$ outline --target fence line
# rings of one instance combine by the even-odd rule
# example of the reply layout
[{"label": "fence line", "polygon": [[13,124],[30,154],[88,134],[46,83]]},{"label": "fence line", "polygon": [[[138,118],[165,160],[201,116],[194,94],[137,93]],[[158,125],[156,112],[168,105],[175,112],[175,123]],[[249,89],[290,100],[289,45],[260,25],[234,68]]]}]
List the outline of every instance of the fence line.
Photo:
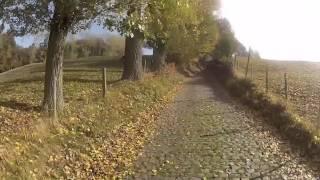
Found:
[{"label": "fence line", "polygon": [[250,61],[251,52],[249,51],[247,62],[245,74],[245,79],[247,79],[249,67]]},{"label": "fence line", "polygon": [[248,61],[247,57],[237,57],[234,61],[235,66],[234,70],[239,77],[250,80],[249,77],[251,74],[251,79],[253,83],[257,84],[258,88],[266,93],[275,97],[280,101],[284,103],[288,108],[298,114],[300,118],[304,119],[314,124],[311,125],[316,125],[316,127],[320,129],[320,95],[314,92],[320,92],[320,84],[313,83],[317,78],[317,74],[298,64],[287,64],[298,70],[291,69],[291,71],[287,72],[287,65],[279,62],[274,63],[275,64],[269,62],[256,60],[251,57],[248,65]]},{"label": "fence line", "polygon": [[103,89],[102,87],[103,91],[103,97],[106,97],[107,93],[107,68],[103,68],[102,72],[103,78],[103,85],[102,83]]},{"label": "fence line", "polygon": [[287,73],[284,73],[284,85],[285,97],[287,101],[288,99],[288,88],[287,77]]}]

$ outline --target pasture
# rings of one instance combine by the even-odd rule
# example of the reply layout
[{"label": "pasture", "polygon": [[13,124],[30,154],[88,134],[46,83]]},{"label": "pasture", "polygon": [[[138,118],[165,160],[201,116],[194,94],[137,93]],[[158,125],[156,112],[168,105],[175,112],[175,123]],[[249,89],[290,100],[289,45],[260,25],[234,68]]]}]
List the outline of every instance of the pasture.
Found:
[{"label": "pasture", "polygon": [[[49,119],[40,110],[43,94],[44,64],[33,64],[0,74],[0,158],[0,179],[16,178],[37,179],[72,177],[76,179],[94,176],[97,177],[120,176],[128,172],[123,171],[130,169],[131,163],[137,155],[138,150],[142,147],[147,135],[152,132],[152,128],[155,115],[165,104],[169,98],[173,96],[175,87],[181,79],[173,74],[165,74],[157,76],[148,73],[143,81],[134,82],[120,81],[122,70],[122,63],[117,59],[107,59],[103,57],[90,57],[92,58],[65,61],[64,70],[64,91],[65,109],[58,122],[48,123]],[[102,97],[102,67],[107,67],[108,92],[106,98]]]},{"label": "pasture", "polygon": [[[268,94],[276,100],[287,104],[288,109],[296,115],[310,127],[317,129],[320,129],[320,63],[314,62],[288,61],[262,60],[251,59],[248,72],[247,78],[252,80],[257,86],[259,91],[266,91],[266,72],[268,68]],[[237,76],[244,78],[247,64],[247,58],[243,57],[238,58],[238,66],[236,63],[234,67]],[[288,99],[285,98],[285,73],[287,73],[288,95]]]}]

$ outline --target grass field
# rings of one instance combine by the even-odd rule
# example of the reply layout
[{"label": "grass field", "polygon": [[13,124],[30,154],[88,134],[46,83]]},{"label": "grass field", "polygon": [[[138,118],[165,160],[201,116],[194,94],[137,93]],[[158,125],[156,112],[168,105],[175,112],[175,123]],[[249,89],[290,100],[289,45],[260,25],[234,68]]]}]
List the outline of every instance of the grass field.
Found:
[{"label": "grass field", "polygon": [[[252,60],[249,67],[248,78],[252,80],[257,86],[259,91],[265,91],[266,87],[266,68],[268,65],[269,73],[269,95],[273,97],[274,99],[283,103],[287,103],[289,110],[295,114],[310,127],[316,129],[320,129],[320,63],[312,62],[284,61],[262,60]],[[247,58],[239,58],[239,66],[234,68],[237,75],[244,78],[247,61]],[[284,73],[287,73],[288,79],[288,100],[285,99]]]},{"label": "grass field", "polygon": [[[181,78],[172,73],[155,76],[150,74],[141,82],[118,82],[121,76],[121,62],[116,60],[107,60],[102,56],[65,62],[64,75],[65,110],[58,123],[53,124],[41,113],[40,106],[43,95],[43,87],[44,65],[40,64],[29,65],[0,75],[0,159],[0,179],[26,179],[71,178],[76,179],[103,178],[123,175],[127,173],[124,169],[129,169],[140,148],[152,131],[153,122],[159,111],[174,94],[174,90]],[[105,65],[108,69],[107,77],[109,86],[107,98],[102,98],[102,69]]]}]

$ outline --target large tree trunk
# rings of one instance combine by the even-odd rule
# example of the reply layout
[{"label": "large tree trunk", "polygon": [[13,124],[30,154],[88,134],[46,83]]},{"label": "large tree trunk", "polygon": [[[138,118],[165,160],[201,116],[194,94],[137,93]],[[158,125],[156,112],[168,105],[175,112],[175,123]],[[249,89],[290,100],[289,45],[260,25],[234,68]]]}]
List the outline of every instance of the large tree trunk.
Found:
[{"label": "large tree trunk", "polygon": [[165,45],[161,45],[159,46],[155,48],[154,47],[154,52],[153,57],[154,63],[153,68],[154,66],[154,71],[160,72],[165,68],[166,64],[167,50]]},{"label": "large tree trunk", "polygon": [[55,12],[50,29],[50,33],[48,45],[46,64],[45,74],[44,97],[43,104],[43,108],[50,116],[54,116],[54,111],[56,108],[57,113],[62,112],[64,103],[63,96],[63,60],[64,46],[66,38],[69,28],[69,24],[67,18],[62,18],[60,13]]},{"label": "large tree trunk", "polygon": [[129,37],[126,38],[125,45],[124,67],[124,69],[122,77],[123,80],[134,80],[132,81],[141,80],[143,77],[142,56],[143,38],[143,34],[139,32],[135,32],[133,38]]}]

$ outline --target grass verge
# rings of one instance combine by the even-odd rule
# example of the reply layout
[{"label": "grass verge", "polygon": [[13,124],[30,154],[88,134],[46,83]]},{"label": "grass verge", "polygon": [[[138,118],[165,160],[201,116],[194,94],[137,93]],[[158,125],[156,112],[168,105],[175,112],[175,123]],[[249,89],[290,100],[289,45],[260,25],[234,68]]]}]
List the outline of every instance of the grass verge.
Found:
[{"label": "grass verge", "polygon": [[[265,91],[266,85],[266,70],[268,66],[268,95],[271,96],[280,101],[286,101],[290,107],[290,111],[298,116],[303,117],[303,121],[306,121],[314,127],[320,129],[319,116],[320,118],[320,99],[319,92],[320,88],[319,79],[320,66],[319,62],[310,62],[288,61],[265,60],[261,59],[251,59],[249,67],[248,77],[256,86],[258,90]],[[245,75],[247,62],[247,58],[239,57],[235,67],[234,66],[235,75],[244,79]],[[286,99],[285,82],[284,74],[286,73],[287,79],[287,93],[288,97]]]},{"label": "grass verge", "polygon": [[[175,89],[182,78],[173,73],[166,73],[158,76],[148,75],[143,82],[120,82],[110,85],[106,99],[101,97],[101,71],[92,69],[88,70],[83,69],[79,71],[65,71],[65,111],[59,122],[53,123],[41,114],[38,106],[41,102],[43,85],[41,78],[37,79],[0,84],[1,93],[0,100],[0,175],[1,179],[106,179],[125,176],[130,174],[130,168],[143,145],[152,135],[154,122],[161,109],[174,97]],[[108,71],[109,82],[113,82],[119,78],[122,73],[117,70]]]},{"label": "grass verge", "polygon": [[308,155],[316,154],[320,152],[320,134],[319,130],[315,128],[310,124],[300,118],[290,111],[285,102],[278,101],[278,100],[258,90],[255,84],[254,84],[249,80],[237,77],[233,72],[232,68],[228,63],[217,61],[215,61],[209,65],[207,71],[207,75],[208,79],[213,74],[219,82],[228,90],[231,95],[239,100],[243,104],[249,107],[254,110],[265,119],[270,124],[276,127],[287,137],[295,144],[300,146],[310,154]]}]

